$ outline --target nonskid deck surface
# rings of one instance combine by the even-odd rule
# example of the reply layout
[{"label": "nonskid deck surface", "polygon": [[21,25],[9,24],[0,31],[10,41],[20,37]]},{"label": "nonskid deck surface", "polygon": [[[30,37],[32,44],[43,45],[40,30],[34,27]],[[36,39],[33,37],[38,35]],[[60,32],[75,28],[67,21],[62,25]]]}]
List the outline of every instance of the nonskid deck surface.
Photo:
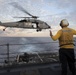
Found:
[{"label": "nonskid deck surface", "polygon": [[[53,63],[50,62],[48,63],[42,63],[28,64],[21,64],[17,65],[19,64],[15,65],[17,64],[13,65],[4,67],[0,67],[0,75],[60,75],[61,69],[59,62],[51,62]],[[68,75],[71,75],[71,73],[68,69]]]},{"label": "nonskid deck surface", "polygon": [[[20,62],[22,61],[18,62],[14,61],[16,62],[11,62],[10,64],[10,60],[7,64],[6,62],[3,66],[0,66],[0,75],[60,75],[61,73],[61,68],[58,57],[58,53],[42,53],[40,54],[30,54],[29,57],[30,58],[28,63],[26,62],[22,62],[24,61]],[[68,68],[68,75],[71,75],[71,73]]]}]

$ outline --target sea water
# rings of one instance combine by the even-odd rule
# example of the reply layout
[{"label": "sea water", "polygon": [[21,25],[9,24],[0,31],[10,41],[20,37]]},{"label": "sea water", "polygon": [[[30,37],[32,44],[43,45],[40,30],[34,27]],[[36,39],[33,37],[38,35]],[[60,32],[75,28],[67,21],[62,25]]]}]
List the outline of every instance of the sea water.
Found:
[{"label": "sea water", "polygon": [[[0,61],[4,60],[3,61],[5,60],[3,59],[7,59],[8,55],[7,56],[8,51],[8,47],[9,49],[9,56],[12,57],[16,56],[17,55],[25,53],[23,52],[32,53],[45,53],[54,52],[58,52],[59,48],[59,44],[57,39],[57,41],[53,41],[50,37],[0,37]],[[75,56],[76,54],[76,46],[74,46],[75,52]],[[74,38],[74,44],[76,44],[76,40],[75,42],[76,38]],[[7,44],[9,44],[9,47],[8,46]]]}]

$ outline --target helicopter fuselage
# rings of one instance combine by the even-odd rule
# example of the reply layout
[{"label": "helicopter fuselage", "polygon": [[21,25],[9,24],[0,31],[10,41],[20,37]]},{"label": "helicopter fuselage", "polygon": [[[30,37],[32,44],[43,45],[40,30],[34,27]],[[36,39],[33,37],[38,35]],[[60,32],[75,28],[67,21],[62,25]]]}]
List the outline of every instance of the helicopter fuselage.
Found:
[{"label": "helicopter fuselage", "polygon": [[[16,22],[12,22],[0,23],[1,26],[7,27],[11,27],[20,28],[33,29],[37,29],[37,31],[41,31],[43,29],[49,29],[50,27],[46,22],[36,19],[40,17],[36,16],[35,16],[31,14],[22,7],[22,6],[15,2],[14,2],[10,4],[19,10],[29,15],[30,16],[32,17],[14,17],[17,18],[24,18],[24,19]],[[5,32],[5,29],[4,30]]]},{"label": "helicopter fuselage", "polygon": [[16,22],[12,22],[0,23],[1,26],[7,27],[11,27],[20,28],[33,29],[38,29],[36,30],[41,31],[43,29],[49,29],[50,27],[47,23],[39,20],[32,20],[34,19],[27,20],[23,19],[25,20],[21,20]]}]

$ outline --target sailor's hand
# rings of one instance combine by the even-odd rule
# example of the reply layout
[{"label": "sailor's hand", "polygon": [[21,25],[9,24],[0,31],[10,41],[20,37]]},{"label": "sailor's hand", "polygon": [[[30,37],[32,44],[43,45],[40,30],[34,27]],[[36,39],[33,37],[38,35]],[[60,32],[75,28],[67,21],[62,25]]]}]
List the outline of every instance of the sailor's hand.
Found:
[{"label": "sailor's hand", "polygon": [[53,34],[52,36],[52,31],[50,29],[50,35],[52,38]]}]

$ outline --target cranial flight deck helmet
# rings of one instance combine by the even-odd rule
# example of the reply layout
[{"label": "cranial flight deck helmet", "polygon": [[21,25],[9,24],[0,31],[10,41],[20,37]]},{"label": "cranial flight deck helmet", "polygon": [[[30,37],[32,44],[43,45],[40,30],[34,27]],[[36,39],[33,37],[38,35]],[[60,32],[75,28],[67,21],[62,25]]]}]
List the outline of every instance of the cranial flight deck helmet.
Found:
[{"label": "cranial flight deck helmet", "polygon": [[69,25],[68,21],[65,19],[63,19],[62,21],[61,19],[60,26],[63,26],[64,27]]}]

